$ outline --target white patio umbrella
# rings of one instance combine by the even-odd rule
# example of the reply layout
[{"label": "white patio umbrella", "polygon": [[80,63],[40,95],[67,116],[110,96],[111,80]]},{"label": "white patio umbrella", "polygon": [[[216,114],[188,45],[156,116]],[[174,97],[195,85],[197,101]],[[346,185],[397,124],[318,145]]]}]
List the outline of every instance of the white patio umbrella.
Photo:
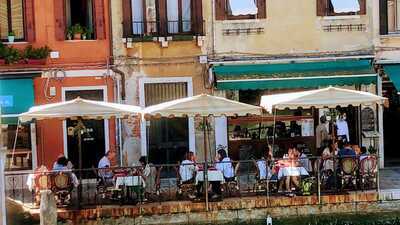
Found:
[{"label": "white patio umbrella", "polygon": [[[34,119],[38,120],[51,119],[74,119],[78,120],[78,124],[75,129],[78,135],[79,166],[80,172],[80,179],[82,179],[81,168],[82,170],[82,132],[85,128],[82,119],[99,119],[122,118],[129,116],[137,115],[141,113],[141,108],[136,106],[98,101],[86,100],[79,97],[74,100],[50,104],[31,107],[28,112],[23,113],[19,115],[19,121],[26,122]],[[79,188],[81,188],[80,184]],[[79,194],[81,194],[80,190]]]},{"label": "white patio umbrella", "polygon": [[346,107],[350,105],[356,106],[365,105],[384,104],[385,98],[371,93],[360,91],[351,90],[333,87],[328,87],[326,88],[308,91],[287,93],[283,94],[268,95],[262,96],[260,106],[264,107],[267,111],[271,112],[275,109],[297,109],[298,107],[307,108],[315,107],[318,108],[322,108],[326,107],[333,108],[339,106]]},{"label": "white patio umbrella", "polygon": [[108,119],[113,117],[117,118],[121,118],[132,115],[135,115],[141,112],[141,107],[136,106],[98,101],[86,100],[79,97],[73,100],[63,102],[48,104],[31,107],[28,112],[23,113],[19,115],[19,119],[23,122],[29,121],[33,119],[39,120],[48,119],[66,119],[70,118],[74,119],[78,118],[87,119]]},{"label": "white patio umbrella", "polygon": [[[216,117],[223,116],[235,116],[258,115],[262,115],[262,108],[257,106],[246,104],[220,97],[213,96],[205,94],[179,99],[144,108],[143,113],[144,117],[148,119],[152,117],[202,117],[204,124],[203,128],[204,134],[204,150],[205,158],[204,179],[207,188],[207,162],[208,154],[206,138],[207,117],[212,116]],[[206,207],[208,207],[208,193],[206,190]]]}]

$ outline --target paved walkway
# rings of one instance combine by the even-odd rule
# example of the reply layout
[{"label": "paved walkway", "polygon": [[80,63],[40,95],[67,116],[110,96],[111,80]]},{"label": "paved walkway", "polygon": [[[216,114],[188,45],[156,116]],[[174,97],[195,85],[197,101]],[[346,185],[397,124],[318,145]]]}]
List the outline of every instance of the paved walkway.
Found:
[{"label": "paved walkway", "polygon": [[380,187],[382,190],[395,189],[399,189],[400,191],[400,167],[390,167],[392,168],[387,168],[380,170]]}]

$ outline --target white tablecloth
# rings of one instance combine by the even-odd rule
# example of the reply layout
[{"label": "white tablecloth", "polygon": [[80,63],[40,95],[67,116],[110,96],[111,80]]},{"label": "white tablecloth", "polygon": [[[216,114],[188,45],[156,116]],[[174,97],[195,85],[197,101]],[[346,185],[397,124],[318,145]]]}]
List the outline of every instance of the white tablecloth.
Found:
[{"label": "white tablecloth", "polygon": [[120,186],[142,186],[144,189],[145,185],[145,182],[142,176],[127,176],[125,177],[117,177],[116,182],[116,188],[118,188]]},{"label": "white tablecloth", "polygon": [[283,178],[281,177],[292,176],[308,176],[309,174],[305,168],[303,167],[284,167],[279,169],[278,178],[279,179]]},{"label": "white tablecloth", "polygon": [[[208,170],[208,181],[221,181],[219,182],[224,183],[224,177],[221,171],[217,170]],[[198,171],[196,177],[196,185],[199,182],[203,182],[204,180],[204,175],[203,171]]]}]

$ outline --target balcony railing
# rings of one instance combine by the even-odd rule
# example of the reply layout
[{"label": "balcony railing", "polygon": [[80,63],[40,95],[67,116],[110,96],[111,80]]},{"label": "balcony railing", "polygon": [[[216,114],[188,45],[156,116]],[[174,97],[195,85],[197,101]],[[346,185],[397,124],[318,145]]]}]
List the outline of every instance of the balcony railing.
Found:
[{"label": "balcony railing", "polygon": [[180,20],[178,21],[157,21],[135,22],[124,22],[124,27],[132,27],[131,29],[132,31],[124,34],[125,37],[139,38],[143,39],[155,37],[180,36],[186,35],[191,36],[204,36],[204,21],[198,22]]},{"label": "balcony railing", "polygon": [[[378,158],[374,155],[369,155],[361,160],[357,157],[323,159],[319,157],[307,158],[301,158],[297,160],[281,159],[267,160],[252,160],[225,162],[232,168],[234,177],[226,178],[224,173],[218,171],[215,163],[206,163],[188,164],[174,164],[154,165],[150,164],[146,167],[129,167],[64,171],[37,172],[33,174],[23,173],[6,175],[6,191],[7,197],[21,202],[28,207],[38,207],[40,189],[51,189],[56,195],[61,207],[73,208],[92,207],[103,205],[121,205],[144,204],[148,202],[161,202],[181,200],[205,201],[205,190],[213,191],[208,194],[210,199],[219,200],[224,198],[250,196],[272,196],[315,195],[320,199],[322,195],[337,194],[343,194],[353,191],[378,190],[379,179],[377,166]],[[208,168],[208,185],[204,181],[204,168]],[[189,172],[194,174],[184,174]],[[218,194],[216,199],[214,194]]]}]

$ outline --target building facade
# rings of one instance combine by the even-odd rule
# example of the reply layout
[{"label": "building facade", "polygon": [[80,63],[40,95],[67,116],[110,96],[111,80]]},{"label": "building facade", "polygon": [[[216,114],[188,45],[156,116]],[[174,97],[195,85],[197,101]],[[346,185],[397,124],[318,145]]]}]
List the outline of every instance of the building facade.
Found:
[{"label": "building facade", "polygon": [[[28,124],[18,124],[17,114],[27,111],[31,106],[59,102],[79,97],[97,100],[115,101],[114,96],[115,83],[112,75],[107,68],[111,48],[110,44],[109,1],[103,0],[18,0],[14,1],[4,0],[0,2],[0,31],[2,43],[2,50],[0,70],[0,89],[2,125],[2,137],[8,150],[8,170],[31,169],[44,164],[49,168],[60,154],[65,154],[77,166],[77,144],[76,139],[70,131],[74,125],[73,121],[62,121],[58,120],[33,122]],[[86,126],[92,135],[84,140],[84,145],[88,150],[84,155],[85,168],[97,165],[97,160],[104,155],[105,151],[116,149],[116,122],[111,121],[85,121]],[[10,40],[10,36],[14,36],[14,40]]]},{"label": "building facade", "polygon": [[399,96],[400,84],[399,80],[400,72],[400,49],[399,22],[400,2],[393,0],[379,0],[379,28],[380,34],[376,39],[376,64],[383,78],[383,95],[388,98],[390,103],[388,108],[384,109],[384,118],[385,116],[384,125],[385,152],[386,158],[385,163],[389,166],[393,166],[398,165],[400,156],[396,148],[396,132],[400,114],[398,113],[399,105]]},{"label": "building facade", "polygon": [[[206,25],[203,17],[204,13],[203,1],[196,1],[178,0],[174,1],[136,0],[119,0],[112,3],[113,68],[121,77],[122,99],[125,103],[145,107],[171,100],[209,92],[206,83],[208,78],[207,61],[204,57],[208,52],[204,41]],[[178,118],[170,120],[163,119],[145,122],[135,118],[123,122],[122,137],[123,141],[122,150],[122,165],[129,165],[136,162],[142,156],[148,156],[151,162],[166,163],[175,163],[180,160],[185,151],[195,151],[201,147],[202,137],[197,130],[198,124],[194,119]]]},{"label": "building facade", "polygon": [[[352,0],[341,4],[337,1],[323,0],[285,2],[257,0],[240,2],[220,0],[205,3],[209,32],[206,38],[210,48],[209,57],[210,71],[213,75],[214,93],[251,104],[259,104],[261,95],[266,95],[335,86],[381,94],[381,78],[374,66],[374,50],[378,40],[379,24],[377,18],[379,6],[377,2],[368,0]],[[304,132],[300,128],[311,125],[311,131],[319,124],[319,118],[324,114],[333,121],[342,116],[347,117],[348,131],[347,139],[352,143],[361,146],[365,146],[371,150],[380,149],[381,165],[383,166],[384,155],[383,146],[383,110],[374,106],[360,108],[350,107],[341,107],[331,110],[299,110],[285,113],[291,117],[277,117],[278,130],[273,132],[273,118],[268,116],[252,120],[229,119],[224,123],[227,127],[220,130],[227,130],[227,145],[233,159],[249,159],[261,155],[259,151],[272,144],[278,155],[286,151],[289,143],[296,144],[315,156],[322,153],[311,149],[316,149],[314,136],[312,132]],[[365,125],[364,117],[372,118],[376,121]]]}]

